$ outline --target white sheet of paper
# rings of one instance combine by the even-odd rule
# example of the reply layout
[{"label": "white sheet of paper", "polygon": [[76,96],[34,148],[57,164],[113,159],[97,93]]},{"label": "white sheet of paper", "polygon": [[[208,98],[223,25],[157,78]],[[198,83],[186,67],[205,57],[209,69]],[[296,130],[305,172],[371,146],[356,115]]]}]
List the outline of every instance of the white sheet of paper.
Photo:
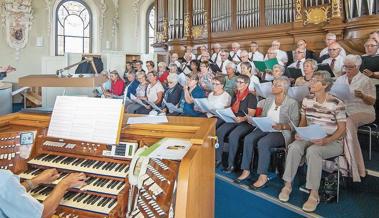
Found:
[{"label": "white sheet of paper", "polygon": [[149,115],[149,116],[131,117],[128,118],[127,123],[128,124],[152,124],[163,123],[167,123],[168,121],[167,117],[165,116],[154,116]]},{"label": "white sheet of paper", "polygon": [[294,99],[298,101],[298,102],[302,102],[303,99],[310,94],[308,86],[297,86],[293,87],[289,87],[288,92],[288,96],[289,96]]},{"label": "white sheet of paper", "polygon": [[183,110],[182,109],[177,107],[171,103],[165,101],[165,99],[163,99],[164,104],[166,105],[170,113],[176,112],[177,113],[183,113]]},{"label": "white sheet of paper", "polygon": [[186,85],[187,81],[187,77],[184,73],[180,73],[178,76],[178,83],[183,87]]},{"label": "white sheet of paper", "polygon": [[194,102],[195,106],[196,106],[202,111],[200,112],[214,113],[214,109],[213,106],[212,106],[207,98],[194,98]]},{"label": "white sheet of paper", "polygon": [[322,129],[320,125],[316,125],[314,124],[306,127],[295,127],[295,129],[298,135],[304,140],[308,141],[320,139],[324,138],[327,136],[326,132]]},{"label": "white sheet of paper", "polygon": [[353,96],[353,95],[350,91],[350,89],[348,85],[343,83],[334,83],[329,92],[331,94],[335,96],[341,100],[343,101],[347,101],[352,100]]},{"label": "white sheet of paper", "polygon": [[155,149],[149,156],[151,158],[165,159],[172,160],[182,160],[185,155],[189,150],[191,148],[192,144],[190,140],[175,138],[166,138],[158,142],[161,145]]},{"label": "white sheet of paper", "polygon": [[219,118],[223,119],[226,123],[233,123],[237,122],[235,120],[236,116],[235,115],[231,109],[232,108],[228,108],[224,109],[216,110],[216,114]]},{"label": "white sheet of paper", "polygon": [[272,96],[272,83],[270,82],[267,82],[263,83],[255,83],[255,90],[257,94],[258,95],[264,98],[266,98],[270,96],[271,94]]},{"label": "white sheet of paper", "polygon": [[51,118],[47,135],[50,137],[68,139],[107,144],[113,144],[117,143],[119,136],[121,119],[124,112],[123,109],[123,103],[122,99],[95,98],[71,96],[57,96]]},{"label": "white sheet of paper", "polygon": [[146,103],[147,103],[155,110],[160,111],[158,112],[163,112],[162,109],[157,106],[154,102],[146,101]]},{"label": "white sheet of paper", "polygon": [[261,131],[266,132],[278,132],[278,131],[272,128],[272,124],[273,125],[276,123],[269,117],[252,117],[252,120],[255,125],[256,123],[256,125]]},{"label": "white sheet of paper", "polygon": [[132,94],[131,93],[130,98],[131,100],[136,103],[141,105],[142,106],[146,107],[147,105],[144,103],[142,101]]}]

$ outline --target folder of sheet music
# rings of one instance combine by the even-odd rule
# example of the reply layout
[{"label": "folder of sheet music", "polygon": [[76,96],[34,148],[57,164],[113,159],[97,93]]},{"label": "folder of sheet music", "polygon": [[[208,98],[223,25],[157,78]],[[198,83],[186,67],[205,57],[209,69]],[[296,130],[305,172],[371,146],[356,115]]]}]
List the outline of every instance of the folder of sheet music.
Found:
[{"label": "folder of sheet music", "polygon": [[88,98],[90,97],[62,96],[58,96],[55,103],[49,126],[48,133],[49,137],[78,140],[82,141],[109,144],[117,144],[119,141],[119,137],[121,129],[123,112],[124,111],[123,106],[122,99]]}]

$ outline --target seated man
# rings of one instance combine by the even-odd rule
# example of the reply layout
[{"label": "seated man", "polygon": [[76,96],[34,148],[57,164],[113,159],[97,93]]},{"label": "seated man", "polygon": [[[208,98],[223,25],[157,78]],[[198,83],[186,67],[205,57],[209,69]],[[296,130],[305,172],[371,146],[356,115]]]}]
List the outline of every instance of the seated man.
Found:
[{"label": "seated man", "polygon": [[263,61],[264,59],[264,55],[260,52],[258,50],[259,47],[257,42],[253,41],[252,41],[250,46],[249,59],[251,61]]},{"label": "seated man", "polygon": [[[333,33],[327,33],[326,35],[325,42],[327,47],[323,49],[320,53],[320,58],[326,55],[328,55],[328,50],[329,46],[333,43],[336,43],[337,42],[337,38],[335,34]],[[341,56],[345,57],[346,56],[346,52],[341,46]]]},{"label": "seated man", "polygon": [[7,170],[0,170],[0,217],[7,217],[11,218],[16,217],[22,217],[35,218],[48,217],[52,216],[67,190],[73,187],[79,187],[85,184],[86,175],[79,173],[72,173],[59,182],[43,203],[40,203],[26,192],[41,184],[48,184],[56,180],[59,176],[57,170],[53,169],[49,169],[44,171],[39,175],[31,180],[27,180],[20,185],[19,177]]},{"label": "seated man", "polygon": [[[297,48],[304,49],[305,51],[305,59],[312,59],[317,60],[317,58],[314,52],[314,51],[307,49],[307,44],[305,40],[303,39],[301,39],[297,41]],[[294,51],[289,51],[287,52],[288,58],[288,65],[293,63],[296,55],[296,50]]]},{"label": "seated man", "polygon": [[280,46],[281,44],[278,40],[274,40],[272,43],[271,49],[272,47],[274,51],[275,49],[276,51],[276,53],[278,61],[282,62],[284,66],[285,65],[286,65],[288,61],[288,57],[286,52],[282,50],[280,50]]},{"label": "seated man", "polygon": [[378,50],[378,42],[373,39],[368,39],[364,45],[365,49],[365,53],[362,57],[362,64],[360,70],[367,76],[371,78],[379,79],[379,64],[378,62],[379,56],[377,52]]},{"label": "seated man", "polygon": [[279,195],[279,200],[283,202],[288,202],[292,189],[292,184],[302,159],[305,157],[307,164],[306,188],[311,190],[308,200],[303,204],[303,210],[307,212],[311,212],[315,211],[320,201],[318,190],[319,190],[322,172],[322,160],[337,156],[343,153],[343,145],[342,141],[346,130],[346,117],[345,104],[336,97],[328,93],[333,83],[330,74],[325,71],[316,71],[311,79],[310,92],[315,95],[309,95],[303,99],[301,109],[301,115],[299,127],[305,127],[310,125],[317,124],[326,132],[327,136],[323,138],[315,140],[305,140],[296,134],[295,141],[288,146],[287,157],[286,156],[285,170],[283,177],[285,184]]},{"label": "seated man", "polygon": [[331,44],[330,44],[328,48],[328,50],[329,58],[325,59],[322,63],[324,64],[326,63],[329,65],[335,76],[335,77],[339,77],[342,73],[343,62],[346,55],[344,56],[341,54],[342,50],[342,48],[339,43],[335,42]]},{"label": "seated man", "polygon": [[240,56],[241,50],[240,48],[240,44],[236,42],[233,42],[232,45],[232,51],[229,52],[229,56],[228,59],[236,64],[237,64],[241,62]]},{"label": "seated man", "polygon": [[295,51],[295,59],[293,63],[288,66],[290,68],[292,68],[301,69],[301,70],[304,76],[304,67],[303,67],[305,60],[305,49],[301,48],[297,48]]}]

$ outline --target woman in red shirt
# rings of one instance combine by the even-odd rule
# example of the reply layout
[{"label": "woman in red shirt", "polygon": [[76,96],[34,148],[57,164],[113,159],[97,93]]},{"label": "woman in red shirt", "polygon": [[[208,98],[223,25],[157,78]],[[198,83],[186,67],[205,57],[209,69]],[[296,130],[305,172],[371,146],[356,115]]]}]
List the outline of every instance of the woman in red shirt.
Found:
[{"label": "woman in red shirt", "polygon": [[110,73],[111,85],[111,90],[110,90],[107,92],[105,94],[106,97],[121,96],[123,95],[124,89],[124,82],[119,75],[117,71],[113,71]]}]

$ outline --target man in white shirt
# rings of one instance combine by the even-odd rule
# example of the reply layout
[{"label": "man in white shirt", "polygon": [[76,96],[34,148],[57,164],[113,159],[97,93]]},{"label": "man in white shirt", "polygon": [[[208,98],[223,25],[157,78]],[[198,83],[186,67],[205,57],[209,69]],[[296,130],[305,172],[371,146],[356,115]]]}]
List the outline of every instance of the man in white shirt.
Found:
[{"label": "man in white shirt", "polygon": [[200,55],[197,56],[197,60],[201,61],[203,53],[208,52],[207,49],[208,48],[204,45],[201,45],[203,46],[200,46]]},{"label": "man in white shirt", "polygon": [[202,62],[207,61],[211,60],[210,59],[210,55],[209,52],[205,51],[207,52],[204,52],[202,53],[200,61]]},{"label": "man in white shirt", "polygon": [[193,51],[193,47],[188,45],[187,47],[186,45],[186,53],[190,53],[191,55],[191,60],[196,60],[196,55],[192,53]]},{"label": "man in white shirt", "polygon": [[274,49],[276,48],[270,47],[267,52],[266,55],[265,60],[267,60],[271,59],[276,58],[278,62],[281,66],[284,66],[284,63],[279,59],[277,55],[278,51],[279,50]]},{"label": "man in white shirt", "polygon": [[226,75],[227,74],[226,67],[231,61],[228,60],[228,53],[223,50],[220,53],[221,58],[221,62],[218,64],[217,64],[222,72],[222,74]]},{"label": "man in white shirt", "polygon": [[250,51],[252,52],[249,52],[249,57],[250,61],[263,61],[264,59],[264,55],[260,52],[258,50],[259,47],[257,42],[253,41],[252,41],[250,45]]},{"label": "man in white shirt", "polygon": [[170,63],[173,63],[177,65],[177,68],[180,68],[181,66],[181,64],[178,60],[179,57],[177,53],[173,53],[171,56],[171,60]]},{"label": "man in white shirt", "polygon": [[292,68],[301,69],[303,75],[304,77],[303,63],[304,65],[305,59],[305,49],[301,48],[297,48],[295,51],[295,58],[294,62],[290,65],[287,67]]},{"label": "man in white shirt", "polygon": [[343,57],[340,53],[342,50],[342,48],[339,43],[335,42],[329,45],[328,50],[329,58],[325,60],[322,62],[323,64],[327,63],[329,65],[335,76],[336,77],[337,77],[341,76],[343,68],[344,56]]},{"label": "man in white shirt", "polygon": [[240,44],[236,42],[233,42],[232,45],[232,51],[229,52],[229,56],[228,59],[236,64],[240,63],[241,62],[240,55],[241,51],[240,48]]},{"label": "man in white shirt", "polygon": [[211,61],[214,63],[219,64],[221,61],[220,50],[221,52],[221,45],[218,43],[217,43],[213,45],[213,53],[211,57]]},{"label": "man in white shirt", "polygon": [[249,55],[247,51],[246,50],[242,50],[240,54],[240,57],[241,61],[237,66],[237,72],[240,73],[241,73],[241,64],[244,62],[248,62],[250,63],[252,67],[252,71],[255,72],[255,67],[254,63],[249,60]]},{"label": "man in white shirt", "polygon": [[[281,61],[285,66],[288,61],[288,57],[286,52],[282,50],[280,50],[280,45],[281,45],[279,41],[278,40],[274,40],[272,43],[272,48],[275,50],[277,50],[277,56],[276,54],[277,59]],[[266,55],[267,57],[267,54]]]},{"label": "man in white shirt", "polygon": [[[337,38],[335,34],[333,33],[327,33],[326,35],[325,42],[327,46],[327,47],[323,49],[320,53],[320,59],[323,56],[328,54],[328,49],[331,44],[337,42]],[[341,47],[340,55],[344,57],[346,56],[346,51]]]}]

